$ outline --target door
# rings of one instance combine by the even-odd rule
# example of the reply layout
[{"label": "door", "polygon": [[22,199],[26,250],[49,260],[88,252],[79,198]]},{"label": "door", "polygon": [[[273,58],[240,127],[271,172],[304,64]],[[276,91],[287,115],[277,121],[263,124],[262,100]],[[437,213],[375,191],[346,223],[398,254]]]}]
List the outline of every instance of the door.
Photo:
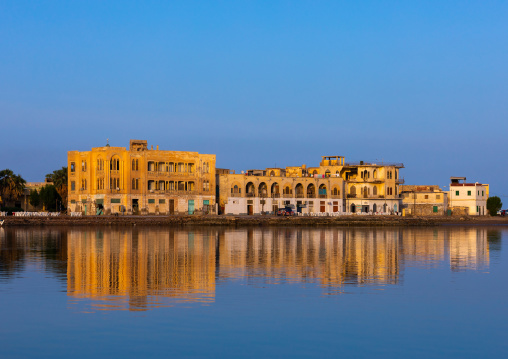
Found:
[{"label": "door", "polygon": [[325,201],[320,201],[320,212],[326,212],[326,210]]},{"label": "door", "polygon": [[189,200],[188,203],[188,214],[190,215],[194,214],[194,200]]},{"label": "door", "polygon": [[169,212],[170,214],[174,214],[174,199],[170,199],[169,202]]},{"label": "door", "polygon": [[339,202],[335,201],[333,203],[333,212],[338,212],[338,203]]},{"label": "door", "polygon": [[139,199],[133,199],[132,202],[132,208],[133,214],[138,214],[139,209],[138,200]]},{"label": "door", "polygon": [[253,215],[253,205],[247,205],[247,211],[248,215]]}]

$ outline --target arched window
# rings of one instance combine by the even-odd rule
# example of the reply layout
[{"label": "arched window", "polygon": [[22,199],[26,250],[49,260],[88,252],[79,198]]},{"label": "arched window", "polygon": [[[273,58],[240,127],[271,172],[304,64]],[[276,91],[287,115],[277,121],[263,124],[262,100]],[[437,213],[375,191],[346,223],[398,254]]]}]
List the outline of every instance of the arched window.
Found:
[{"label": "arched window", "polygon": [[377,170],[374,170],[373,173],[373,178],[376,179],[377,177]]},{"label": "arched window", "polygon": [[273,170],[270,172],[270,176],[275,176],[275,172]]},{"label": "arched window", "polygon": [[356,196],[356,187],[354,186],[353,185],[350,189],[350,195],[355,196]]},{"label": "arched window", "polygon": [[377,195],[377,187],[374,187],[373,190],[373,195]]}]

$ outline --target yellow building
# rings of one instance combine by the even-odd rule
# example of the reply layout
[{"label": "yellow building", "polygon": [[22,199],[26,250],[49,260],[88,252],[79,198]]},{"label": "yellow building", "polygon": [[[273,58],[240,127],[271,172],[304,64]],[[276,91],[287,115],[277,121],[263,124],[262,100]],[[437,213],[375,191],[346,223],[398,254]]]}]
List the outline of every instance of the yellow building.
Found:
[{"label": "yellow building", "polygon": [[201,154],[196,152],[166,151],[148,148],[146,140],[130,140],[130,148],[105,146],[94,148],[90,151],[68,151],[68,208],[70,212],[81,212],[85,214],[109,213],[136,214],[181,214],[206,213],[215,211],[215,155]]},{"label": "yellow building", "polygon": [[400,199],[398,187],[404,181],[399,178],[399,169],[404,168],[402,164],[367,163],[361,162],[357,164],[345,163],[344,157],[338,156],[323,156],[318,167],[297,166],[282,168],[268,168],[264,170],[250,170],[245,173],[239,174],[229,170],[217,170],[217,182],[219,186],[219,195],[218,202],[222,213],[229,214],[244,214],[275,213],[279,207],[290,206],[303,214],[320,213],[391,213],[400,211]]},{"label": "yellow building", "polygon": [[441,215],[445,215],[448,208],[448,193],[442,190],[436,185],[421,186],[415,185],[402,185],[400,188],[400,192],[402,197],[403,205],[406,214],[422,216]]}]

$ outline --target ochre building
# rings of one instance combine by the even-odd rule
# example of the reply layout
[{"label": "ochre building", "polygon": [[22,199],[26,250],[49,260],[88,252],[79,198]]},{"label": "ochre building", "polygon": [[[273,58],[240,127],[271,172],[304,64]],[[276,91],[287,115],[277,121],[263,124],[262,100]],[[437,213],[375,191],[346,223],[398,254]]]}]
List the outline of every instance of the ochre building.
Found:
[{"label": "ochre building", "polygon": [[86,215],[97,214],[179,214],[210,213],[215,211],[215,155],[194,152],[170,151],[148,148],[146,140],[131,140],[129,148],[107,146],[94,148],[90,151],[68,151],[68,208],[70,212],[81,212]]},{"label": "ochre building", "polygon": [[343,156],[323,156],[318,167],[301,166],[281,168],[267,168],[263,170],[250,170],[238,175],[234,171],[223,169],[217,169],[217,182],[219,186],[219,196],[217,200],[221,213],[230,214],[249,214],[274,213],[280,208],[290,206],[297,212],[304,214],[327,213],[392,213],[400,211],[401,201],[398,186],[404,181],[399,178],[399,169],[403,168],[403,164],[369,163],[346,163]]}]

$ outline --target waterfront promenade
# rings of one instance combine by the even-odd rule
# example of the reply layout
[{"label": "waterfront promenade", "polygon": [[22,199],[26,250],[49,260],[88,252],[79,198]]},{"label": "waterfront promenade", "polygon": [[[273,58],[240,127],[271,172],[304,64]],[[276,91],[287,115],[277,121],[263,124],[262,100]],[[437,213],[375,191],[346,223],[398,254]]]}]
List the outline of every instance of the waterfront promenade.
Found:
[{"label": "waterfront promenade", "polygon": [[334,217],[296,217],[258,216],[200,215],[148,216],[95,216],[73,217],[65,215],[55,217],[0,217],[4,222],[2,227],[19,226],[63,226],[117,225],[126,226],[140,225],[147,226],[277,226],[429,226],[452,225],[508,225],[508,217],[467,216],[461,217],[434,216],[428,217],[376,216],[347,215]]}]

